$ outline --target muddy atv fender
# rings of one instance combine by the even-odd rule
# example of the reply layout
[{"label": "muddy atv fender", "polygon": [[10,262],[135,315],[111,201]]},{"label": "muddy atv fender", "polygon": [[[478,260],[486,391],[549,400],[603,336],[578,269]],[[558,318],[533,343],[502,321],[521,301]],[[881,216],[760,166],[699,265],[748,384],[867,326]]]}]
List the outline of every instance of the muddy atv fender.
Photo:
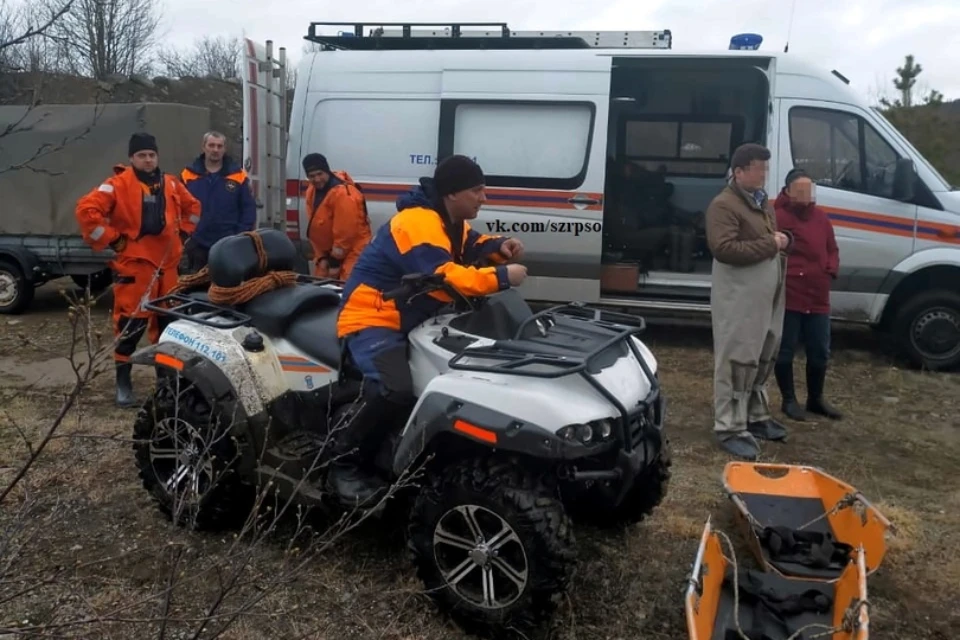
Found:
[{"label": "muddy atv fender", "polygon": [[[542,463],[555,464],[596,454],[600,445],[588,446],[574,439],[565,439],[558,434],[560,427],[572,424],[584,424],[606,419],[611,409],[602,400],[590,395],[572,398],[563,388],[556,390],[558,380],[524,379],[524,385],[516,385],[516,376],[496,375],[473,376],[450,371],[431,380],[419,397],[402,432],[394,458],[394,471],[398,476],[436,447],[438,442],[449,442],[450,435],[483,448],[527,456]],[[559,406],[556,397],[570,398],[570,405]],[[551,383],[555,391],[548,394]],[[616,446],[612,440],[607,446]]]},{"label": "muddy atv fender", "polygon": [[131,363],[155,367],[157,371],[157,384],[154,392],[139,410],[133,429],[135,462],[141,481],[161,512],[177,525],[199,530],[229,527],[245,519],[252,504],[253,488],[244,480],[256,466],[256,445],[250,428],[251,419],[232,384],[218,364],[186,347],[172,342],[161,342],[139,350],[131,358]]},{"label": "muddy atv fender", "polygon": [[[264,412],[267,404],[289,389],[272,343],[269,337],[250,327],[243,326],[232,329],[218,329],[191,322],[178,321],[167,326],[161,335],[158,345],[168,345],[187,350],[194,357],[205,359],[222,372],[236,391],[239,400],[247,415],[257,415]],[[256,338],[248,343],[247,337]],[[248,348],[244,344],[256,344]]]}]

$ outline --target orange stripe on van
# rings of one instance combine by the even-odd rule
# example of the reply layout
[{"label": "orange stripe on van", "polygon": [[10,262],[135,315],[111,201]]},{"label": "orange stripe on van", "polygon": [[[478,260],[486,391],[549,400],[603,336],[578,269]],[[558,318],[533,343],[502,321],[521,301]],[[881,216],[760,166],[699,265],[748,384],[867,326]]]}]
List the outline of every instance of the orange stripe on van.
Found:
[{"label": "orange stripe on van", "polygon": [[834,226],[839,227],[907,238],[913,237],[915,232],[917,239],[956,245],[960,245],[960,226],[902,218],[882,214],[878,214],[862,211],[823,206]]},{"label": "orange stripe on van", "polygon": [[[502,206],[559,209],[577,209],[568,200],[577,194],[600,200],[599,204],[586,205],[580,210],[602,211],[603,193],[542,189],[527,189],[492,187],[487,187],[486,194],[489,204]],[[400,196],[410,191],[416,185],[401,183],[373,183],[365,182],[359,184],[367,200],[373,202],[393,202]],[[302,196],[306,189],[308,182],[290,179],[286,183],[286,197],[295,197]]]},{"label": "orange stripe on van", "polygon": [[[577,209],[568,200],[577,194],[598,200],[600,203],[583,206],[581,210],[602,211],[603,193],[545,189],[528,189],[497,187],[487,187],[485,191],[489,205],[500,206],[559,209]],[[369,201],[392,202],[398,197],[408,192],[414,185],[398,183],[361,183],[364,194]]]},{"label": "orange stripe on van", "polygon": [[[856,210],[820,205],[828,214],[835,227],[907,238],[916,235],[916,239],[953,245],[960,245],[960,225],[954,225],[922,221],[915,224],[914,220]],[[543,189],[523,189],[488,187],[486,191],[489,205],[546,209],[570,210],[576,208],[567,200],[577,194],[600,200],[602,204],[586,205],[582,210],[603,212],[602,193]],[[393,203],[398,197],[408,192],[415,185],[400,183],[379,183],[365,182],[360,184],[368,201]],[[294,197],[301,194],[306,189],[307,181],[287,180],[287,196]]]}]

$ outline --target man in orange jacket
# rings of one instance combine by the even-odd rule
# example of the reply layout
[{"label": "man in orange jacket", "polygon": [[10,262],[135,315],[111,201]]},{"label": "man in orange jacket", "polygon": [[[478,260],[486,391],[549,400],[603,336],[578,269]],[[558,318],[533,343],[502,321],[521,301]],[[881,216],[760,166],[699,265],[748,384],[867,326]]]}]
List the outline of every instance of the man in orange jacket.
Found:
[{"label": "man in orange jacket", "polygon": [[118,406],[130,406],[136,403],[132,387],[130,358],[145,330],[151,343],[157,342],[161,331],[156,314],[143,310],[142,302],[168,294],[178,281],[178,266],[183,250],[183,238],[194,231],[200,218],[201,204],[175,176],[163,173],[158,167],[158,148],[154,137],[146,133],[136,133],[131,136],[128,146],[130,165],[114,165],[112,176],[78,200],[75,213],[84,241],[96,251],[112,248],[117,256],[107,264],[113,273],[114,286],[113,322],[115,339],[114,356],[116,371],[116,402]]},{"label": "man in orange jacket", "polygon": [[304,157],[302,163],[309,185],[305,194],[308,217],[307,237],[311,244],[315,261],[314,276],[346,280],[364,247],[370,242],[372,236],[363,195],[351,177],[344,171],[332,171],[324,155],[317,153],[311,153]]}]

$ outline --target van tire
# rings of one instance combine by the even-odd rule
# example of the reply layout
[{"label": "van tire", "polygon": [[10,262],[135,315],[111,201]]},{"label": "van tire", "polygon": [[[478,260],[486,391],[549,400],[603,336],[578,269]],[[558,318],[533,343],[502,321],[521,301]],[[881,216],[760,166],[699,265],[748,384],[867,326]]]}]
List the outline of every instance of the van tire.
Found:
[{"label": "van tire", "polygon": [[[901,350],[913,366],[932,371],[942,371],[952,369],[960,365],[960,294],[945,290],[931,290],[916,295],[908,300],[896,313],[892,328]],[[934,351],[929,348],[931,339],[945,340],[944,339],[956,341]]]},{"label": "van tire", "polygon": [[0,314],[7,314],[14,315],[22,313],[33,301],[35,293],[35,287],[33,283],[27,280],[19,264],[11,259],[0,259],[0,299]]}]

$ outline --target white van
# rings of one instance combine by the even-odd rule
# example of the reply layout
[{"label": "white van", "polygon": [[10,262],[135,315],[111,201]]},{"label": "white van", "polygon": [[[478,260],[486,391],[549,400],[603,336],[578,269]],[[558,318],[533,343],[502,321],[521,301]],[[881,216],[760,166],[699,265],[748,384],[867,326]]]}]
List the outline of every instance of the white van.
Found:
[{"label": "white van", "polygon": [[[695,53],[672,50],[670,31],[565,33],[511,31],[504,25],[452,25],[445,29],[390,25],[365,33],[365,25],[351,23],[352,31],[326,36],[312,23],[306,39],[321,46],[299,62],[286,150],[276,135],[270,145],[259,139],[277,125],[257,121],[254,109],[246,108],[244,156],[249,168],[267,167],[267,150],[285,166],[285,184],[266,178],[257,188],[259,201],[286,188],[285,212],[268,210],[267,219],[301,241],[306,228],[301,158],[309,152],[325,153],[334,169],[345,169],[362,185],[375,228],[395,213],[395,200],[432,172],[438,159],[455,152],[476,158],[487,176],[488,202],[473,225],[480,232],[512,234],[524,240],[530,276],[521,289],[528,300],[561,302],[575,300],[679,317],[708,314],[711,264],[702,229],[702,212],[723,186],[732,150],[745,141],[759,142],[772,150],[768,191],[775,198],[789,169],[800,166],[818,181],[817,202],[830,213],[839,243],[841,269],[831,295],[834,317],[891,332],[913,363],[938,370],[960,364],[960,195],[881,114],[858,97],[841,74],[814,68],[792,54],[735,50]],[[248,41],[244,98],[255,97],[269,79],[268,49]],[[261,95],[256,104],[282,111],[277,97]]]}]

